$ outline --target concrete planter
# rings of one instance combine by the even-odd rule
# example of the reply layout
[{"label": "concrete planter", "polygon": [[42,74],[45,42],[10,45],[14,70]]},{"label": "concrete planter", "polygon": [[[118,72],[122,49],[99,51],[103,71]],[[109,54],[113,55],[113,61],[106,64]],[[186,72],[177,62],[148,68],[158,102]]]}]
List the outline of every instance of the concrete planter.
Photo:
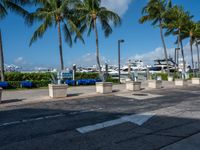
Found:
[{"label": "concrete planter", "polygon": [[199,85],[200,85],[200,78],[192,78],[191,82],[192,80],[192,84]]},{"label": "concrete planter", "polygon": [[172,82],[173,80],[173,76],[169,76],[168,79],[168,81]]},{"label": "concrete planter", "polygon": [[68,85],[64,84],[57,85],[55,84],[49,84],[49,96],[52,98],[63,98],[67,97],[67,91]]},{"label": "concrete planter", "polygon": [[148,87],[151,88],[158,89],[162,88],[162,80],[148,80]]},{"label": "concrete planter", "polygon": [[105,94],[112,93],[112,89],[113,83],[109,82],[97,82],[96,85],[96,92],[98,93]]},{"label": "concrete planter", "polygon": [[140,91],[141,89],[141,82],[131,81],[127,81],[126,84],[126,89],[132,91]]},{"label": "concrete planter", "polygon": [[187,86],[188,85],[187,80],[183,79],[176,79],[175,82],[175,86]]}]

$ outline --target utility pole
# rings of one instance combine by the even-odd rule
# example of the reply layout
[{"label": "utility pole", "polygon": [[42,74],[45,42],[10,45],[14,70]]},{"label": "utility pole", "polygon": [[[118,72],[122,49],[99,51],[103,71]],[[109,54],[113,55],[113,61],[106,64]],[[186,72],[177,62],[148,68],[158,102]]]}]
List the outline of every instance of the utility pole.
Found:
[{"label": "utility pole", "polygon": [[1,30],[0,31],[0,64],[1,76],[1,80],[2,82],[5,81],[4,76],[4,60],[3,47],[2,37]]},{"label": "utility pole", "polygon": [[118,81],[120,84],[120,78],[121,72],[120,67],[121,69],[121,60],[120,62],[121,57],[120,54],[121,56],[120,51],[120,44],[125,42],[124,41],[123,39],[120,40],[118,40],[118,69],[119,81]]}]

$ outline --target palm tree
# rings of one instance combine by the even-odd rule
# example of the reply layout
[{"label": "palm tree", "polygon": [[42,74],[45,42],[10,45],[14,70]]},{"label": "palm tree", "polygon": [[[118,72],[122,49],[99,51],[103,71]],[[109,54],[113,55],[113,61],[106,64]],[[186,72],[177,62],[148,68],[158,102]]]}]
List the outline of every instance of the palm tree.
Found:
[{"label": "palm tree", "polygon": [[[200,56],[199,49],[198,45],[200,44],[200,39],[198,38],[196,38],[195,41],[195,43],[197,51],[197,56],[198,66],[199,72],[200,74]],[[198,75],[199,78],[199,74]]]},{"label": "palm tree", "polygon": [[[23,16],[27,16],[28,12],[19,5],[23,5],[27,3],[31,3],[30,2],[29,0],[26,1],[22,0],[0,0],[0,20],[4,19],[7,15],[8,14],[8,10],[14,11],[15,12]],[[0,65],[1,77],[1,81],[4,81],[5,80],[4,75],[4,60],[3,49],[2,34],[0,29]]]},{"label": "palm tree", "polygon": [[[191,20],[189,24],[186,26],[185,27],[183,31],[183,35],[184,34],[188,37],[190,38],[190,43],[191,59],[193,71],[193,76],[194,74],[194,65],[193,50],[193,45],[195,42],[197,37],[200,36],[200,25]],[[197,49],[198,49],[198,45],[197,44]],[[198,50],[197,51],[197,56],[198,54]],[[199,62],[199,57],[198,60]]]},{"label": "palm tree", "polygon": [[165,26],[167,28],[166,35],[173,34],[173,35],[177,35],[178,39],[178,41],[177,42],[181,49],[181,51],[183,62],[183,77],[185,78],[184,74],[185,72],[185,63],[184,50],[182,40],[186,38],[187,38],[187,34],[186,36],[183,32],[186,26],[188,26],[192,17],[189,13],[190,12],[186,12],[183,8],[178,6],[175,6],[173,7],[167,11],[166,15],[166,19]]},{"label": "palm tree", "polygon": [[165,19],[165,14],[168,9],[171,8],[171,0],[149,0],[149,1],[145,7],[144,7],[142,12],[143,16],[140,18],[139,22],[143,24],[144,23],[148,21],[152,21],[152,24],[153,26],[158,25],[160,29],[160,34],[164,49],[165,61],[166,59],[167,65],[167,72],[169,77],[169,67],[168,58],[167,49],[164,38],[163,31]]},{"label": "palm tree", "polygon": [[88,27],[88,37],[93,29],[94,30],[96,39],[96,58],[99,71],[100,75],[101,73],[101,68],[99,50],[99,42],[98,35],[97,20],[101,25],[105,35],[107,37],[111,34],[113,30],[109,23],[113,23],[115,27],[121,23],[121,20],[119,16],[115,13],[111,11],[104,7],[101,7],[101,0],[83,0],[83,2],[79,4],[77,8],[80,14],[80,19],[82,23],[81,31],[84,32]]},{"label": "palm tree", "polygon": [[62,44],[61,25],[62,25],[63,32],[64,34],[65,40],[71,48],[73,42],[72,39],[72,34],[76,32],[77,37],[83,41],[82,37],[78,29],[77,24],[77,19],[75,13],[75,5],[80,2],[77,0],[36,0],[36,1],[39,5],[39,7],[35,12],[31,13],[27,19],[27,22],[31,24],[34,22],[39,21],[37,20],[42,21],[42,23],[39,27],[34,33],[32,37],[30,43],[30,47],[34,41],[35,42],[38,38],[42,38],[47,29],[51,27],[55,24],[57,28],[58,32],[59,49],[61,70],[64,70],[63,52],[62,48]]}]

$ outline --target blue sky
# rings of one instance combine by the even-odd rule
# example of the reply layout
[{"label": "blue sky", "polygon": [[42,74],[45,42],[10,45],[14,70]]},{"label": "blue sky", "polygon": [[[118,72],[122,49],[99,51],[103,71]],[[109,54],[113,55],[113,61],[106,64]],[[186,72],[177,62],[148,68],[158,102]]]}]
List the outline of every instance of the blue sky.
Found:
[{"label": "blue sky", "polygon": [[[114,28],[113,33],[109,38],[105,38],[99,27],[100,50],[102,61],[103,62],[107,61],[111,64],[115,64],[117,61],[117,40],[122,38],[126,41],[122,46],[121,56],[122,58],[122,63],[131,58],[138,58],[142,59],[147,63],[153,62],[154,58],[162,57],[162,45],[159,34],[159,29],[153,27],[148,23],[142,25],[138,23],[138,20],[141,16],[141,11],[147,2],[147,0],[103,0],[103,4],[112,9],[121,15],[122,19],[122,24],[120,27]],[[57,32],[56,28],[49,29],[46,33],[43,38],[38,40],[29,48],[29,42],[32,35],[34,31],[38,26],[38,24],[31,27],[24,24],[23,18],[12,13],[10,13],[5,19],[1,21],[0,27],[2,31],[3,35],[3,43],[5,59],[5,64],[15,64],[24,68],[29,67],[59,67],[59,56]],[[89,65],[96,64],[95,57],[95,38],[93,32],[90,37],[84,36],[85,40],[85,46],[80,42],[75,43],[71,49],[66,43],[63,43],[63,49],[65,66],[72,66],[72,64]],[[195,16],[194,19],[196,20],[200,20],[200,4],[199,0],[173,0],[173,4],[183,5],[185,9],[191,12]],[[174,42],[175,38],[170,36],[171,37],[166,37],[166,42],[169,49],[169,55],[173,55]],[[185,47],[185,51],[189,51],[187,46],[188,40],[184,41]]]}]

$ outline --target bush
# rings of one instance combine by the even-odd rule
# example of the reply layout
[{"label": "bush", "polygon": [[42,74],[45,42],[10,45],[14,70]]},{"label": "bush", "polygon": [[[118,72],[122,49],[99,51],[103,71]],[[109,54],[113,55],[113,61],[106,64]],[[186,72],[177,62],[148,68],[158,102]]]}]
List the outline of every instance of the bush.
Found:
[{"label": "bush", "polygon": [[106,81],[107,82],[118,83],[120,81],[118,79],[114,79],[110,76],[109,76]]},{"label": "bush", "polygon": [[166,73],[157,73],[157,76],[161,76],[161,79],[167,81],[168,79],[168,74]]},{"label": "bush", "polygon": [[160,76],[162,80],[166,80],[167,82],[168,78],[168,74],[166,73],[154,73],[156,74],[152,74],[151,77],[153,80],[157,79],[158,76]]},{"label": "bush", "polygon": [[20,81],[8,81],[9,87],[7,87],[11,89],[20,88]]},{"label": "bush", "polygon": [[[33,83],[33,87],[36,88],[43,87],[47,87],[49,83],[51,83],[53,73],[24,73],[16,72],[13,72],[9,73],[5,73],[5,81],[8,81],[9,85],[9,88],[20,88],[20,82],[23,81],[31,81]],[[97,73],[76,73],[76,80],[83,79],[99,79],[99,74]],[[109,81],[111,82],[115,82],[115,81],[110,79]]]},{"label": "bush", "polygon": [[5,80],[8,81],[21,81],[30,80],[35,81],[44,80],[48,81],[46,80],[51,80],[51,73],[24,73],[16,72],[13,72],[9,73],[5,73]]},{"label": "bush", "polygon": [[[33,84],[33,88],[47,87],[49,83],[50,84],[52,82],[48,81],[42,80],[40,81],[31,81]],[[8,81],[9,87],[7,88],[12,89],[21,88],[21,84],[20,86],[21,81]]]},{"label": "bush", "polygon": [[[51,73],[24,73],[16,72],[13,72],[9,73],[5,73],[5,80],[8,81],[27,81],[25,80],[34,81],[38,81],[43,80],[48,81],[52,79],[51,75],[54,73]],[[99,74],[97,73],[76,73],[75,78],[76,76],[76,80],[83,79],[97,79],[99,78]]]},{"label": "bush", "polygon": [[99,74],[97,73],[76,73],[75,78],[77,79],[75,80],[86,79],[98,79],[99,78]]},{"label": "bush", "polygon": [[50,85],[51,81],[50,80],[48,81],[43,80],[41,81],[31,81],[33,82],[33,86],[38,88],[39,87],[47,87],[49,83]]}]

